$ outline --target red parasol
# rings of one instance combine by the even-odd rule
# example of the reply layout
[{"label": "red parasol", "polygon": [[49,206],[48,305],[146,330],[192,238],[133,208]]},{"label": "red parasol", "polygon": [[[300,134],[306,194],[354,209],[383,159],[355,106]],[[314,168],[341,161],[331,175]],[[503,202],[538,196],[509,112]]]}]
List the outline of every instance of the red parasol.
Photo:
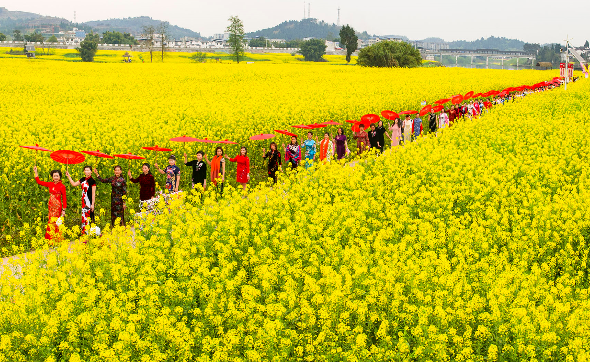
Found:
[{"label": "red parasol", "polygon": [[[272,134],[260,134],[258,135],[257,135],[250,137],[250,140],[254,140],[252,141],[259,140],[263,140],[272,138],[276,135]],[[276,130],[275,131],[276,133]]]},{"label": "red parasol", "polygon": [[426,105],[420,110],[419,115],[422,116],[426,115],[427,114],[431,112],[432,106],[430,105]]},{"label": "red parasol", "polygon": [[293,137],[297,137],[297,135],[293,133],[289,132],[285,130],[273,130],[276,132],[281,134],[286,135]]},{"label": "red parasol", "polygon": [[77,164],[81,163],[85,161],[85,156],[79,152],[68,150],[59,150],[51,153],[50,157],[55,161],[64,164],[68,165],[73,164]]},{"label": "red parasol", "polygon": [[351,130],[354,132],[360,132],[360,126],[361,122],[358,122],[356,123],[351,126]]},{"label": "red parasol", "polygon": [[472,98],[478,98],[482,96],[482,93],[478,93],[474,94]]},{"label": "red parasol", "polygon": [[322,128],[328,126],[324,124],[309,124],[311,125],[307,125],[307,126],[312,128],[313,129],[318,128]]},{"label": "red parasol", "polygon": [[406,115],[406,114],[410,115],[419,113],[418,111],[412,110],[409,110],[405,111],[399,112],[400,115]]},{"label": "red parasol", "polygon": [[462,102],[463,100],[463,96],[461,95],[456,95],[452,97],[452,103],[454,104],[458,104]]},{"label": "red parasol", "polygon": [[95,151],[81,151],[81,153],[84,153],[93,156],[101,158],[104,158],[113,159],[114,157],[99,151],[99,150]]},{"label": "red parasol", "polygon": [[194,143],[195,142],[206,143],[218,143],[218,141],[212,140],[207,139],[209,138],[206,138],[202,139],[195,139]]},{"label": "red parasol", "polygon": [[198,139],[191,137],[189,137],[185,135],[184,135],[181,137],[171,138],[170,141],[179,142],[194,142],[198,141]]},{"label": "red parasol", "polygon": [[445,98],[447,99],[440,99],[433,103],[438,104],[443,104],[448,102],[452,100],[449,98]]},{"label": "red parasol", "polygon": [[127,154],[115,154],[112,156],[116,157],[130,160],[134,160],[145,159],[145,157],[134,155],[129,153]]},{"label": "red parasol", "polygon": [[385,119],[390,120],[394,120],[400,117],[399,116],[396,112],[394,112],[389,110],[385,110],[381,112],[381,114]]},{"label": "red parasol", "polygon": [[169,152],[167,151],[172,151],[172,149],[164,148],[162,148],[156,145],[157,146],[149,147],[142,147],[142,149],[153,151],[164,151]]},{"label": "red parasol", "polygon": [[495,96],[499,94],[500,92],[495,90],[491,90],[487,93],[491,95],[491,96]]},{"label": "red parasol", "polygon": [[306,125],[293,125],[295,126],[290,126],[294,128],[308,129],[312,129],[314,128]]},{"label": "red parasol", "polygon": [[434,111],[436,113],[441,111],[445,108],[444,107],[443,105],[436,105],[438,106],[432,107],[432,111]]},{"label": "red parasol", "polygon": [[380,120],[380,116],[375,114],[366,114],[361,117],[361,122],[366,125],[370,125],[370,124],[379,122]]},{"label": "red parasol", "polygon": [[334,121],[330,121],[326,122],[320,123],[327,126],[330,125],[340,125],[342,124]]},{"label": "red parasol", "polygon": [[474,91],[469,91],[471,92],[466,93],[464,97],[464,100],[467,100],[471,98],[474,98]]},{"label": "red parasol", "polygon": [[18,146],[27,149],[35,150],[36,151],[35,156],[35,166],[37,163],[37,155],[38,151],[52,152],[51,151],[51,150],[38,146],[38,144],[34,145],[36,146]]},{"label": "red parasol", "polygon": [[219,141],[216,142],[218,143],[229,144],[233,144],[235,145],[239,143],[231,141],[230,141],[226,139],[225,140]]}]

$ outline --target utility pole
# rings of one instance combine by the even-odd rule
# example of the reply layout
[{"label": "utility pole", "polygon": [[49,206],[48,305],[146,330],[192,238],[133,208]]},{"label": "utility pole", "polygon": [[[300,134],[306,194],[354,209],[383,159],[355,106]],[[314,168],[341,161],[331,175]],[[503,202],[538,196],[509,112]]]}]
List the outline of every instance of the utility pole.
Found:
[{"label": "utility pole", "polygon": [[340,7],[338,7],[338,13],[337,26],[340,26]]},{"label": "utility pole", "polygon": [[565,84],[564,89],[567,90],[567,85],[569,81],[569,39],[570,41],[569,36],[565,39],[566,43],[566,51],[565,71]]},{"label": "utility pole", "polygon": [[310,13],[310,3],[308,3],[308,18],[311,18]]}]

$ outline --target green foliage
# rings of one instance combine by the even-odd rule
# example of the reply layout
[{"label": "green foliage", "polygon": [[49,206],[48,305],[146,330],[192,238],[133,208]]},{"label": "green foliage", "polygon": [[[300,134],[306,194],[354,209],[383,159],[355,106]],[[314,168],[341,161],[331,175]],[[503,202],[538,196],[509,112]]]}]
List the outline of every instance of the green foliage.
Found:
[{"label": "green foliage", "polygon": [[412,68],[421,66],[422,62],[422,58],[419,51],[410,44],[405,42],[385,41],[381,41],[363,49],[359,52],[357,63],[362,66],[371,67],[403,67]]},{"label": "green foliage", "polygon": [[266,47],[267,43],[267,39],[263,37],[258,37],[260,38],[254,38],[249,41],[249,46],[252,47]]},{"label": "green foliage", "polygon": [[589,48],[590,46],[590,44],[588,40],[586,40],[586,42],[584,44],[584,48]]},{"label": "green foliage", "polygon": [[228,20],[230,21],[230,25],[226,28],[230,35],[228,42],[232,50],[232,53],[238,63],[240,62],[240,58],[244,56],[244,38],[245,36],[243,22],[236,16],[231,16]]},{"label": "green foliage", "polygon": [[207,61],[207,57],[208,57],[207,53],[201,52],[197,52],[193,54],[188,58],[194,61],[199,63],[203,63]]},{"label": "green foliage", "polygon": [[[107,31],[127,31],[136,34],[141,34],[146,26],[158,27],[163,22],[147,16],[137,17],[121,18],[86,22],[85,24],[103,33]],[[170,37],[178,39],[185,37],[196,38],[200,38],[200,33],[184,28],[179,27],[175,25],[170,25],[168,29]]]},{"label": "green foliage", "polygon": [[[246,34],[253,38],[257,36],[268,38],[280,38],[288,41],[311,37],[324,39],[333,38],[335,34],[339,34],[340,27],[334,24],[330,24],[316,19],[304,19],[300,21],[286,21],[274,27]],[[358,34],[359,38],[364,39],[369,39],[371,36],[366,32]]]},{"label": "green foliage", "polygon": [[129,33],[123,33],[116,31],[107,31],[102,34],[102,42],[106,44],[122,44],[135,45],[139,44],[137,40]]},{"label": "green foliage", "polygon": [[52,35],[52,36],[48,38],[46,42],[49,43],[57,43],[58,41],[57,37],[54,35]]},{"label": "green foliage", "polygon": [[24,39],[24,38],[21,33],[20,30],[16,30],[16,28],[13,32],[13,40],[16,41],[23,41]]},{"label": "green foliage", "polygon": [[76,49],[80,54],[82,61],[87,62],[92,62],[96,53],[98,49],[98,44],[100,40],[100,35],[93,33],[91,33],[86,35],[85,39],[80,43],[80,47],[76,48]]},{"label": "green foliage", "polygon": [[1,33],[0,34],[0,41],[6,41],[7,37],[5,34]]},{"label": "green foliage", "polygon": [[537,44],[525,43],[523,46],[523,50],[526,52],[531,53],[535,53],[541,48],[539,44]]},{"label": "green foliage", "polygon": [[327,47],[323,39],[310,39],[310,40],[302,42],[299,52],[304,56],[305,61],[309,61],[318,62],[323,60],[323,55],[325,55],[325,51]]},{"label": "green foliage", "polygon": [[342,27],[339,34],[341,39],[340,42],[343,43],[347,51],[346,58],[347,63],[350,63],[352,53],[357,50],[358,46],[358,37],[354,29],[348,25]]},{"label": "green foliage", "polygon": [[33,32],[35,33],[28,34],[24,36],[24,39],[28,42],[40,42],[40,43],[44,42],[44,38],[42,34],[41,33]]}]

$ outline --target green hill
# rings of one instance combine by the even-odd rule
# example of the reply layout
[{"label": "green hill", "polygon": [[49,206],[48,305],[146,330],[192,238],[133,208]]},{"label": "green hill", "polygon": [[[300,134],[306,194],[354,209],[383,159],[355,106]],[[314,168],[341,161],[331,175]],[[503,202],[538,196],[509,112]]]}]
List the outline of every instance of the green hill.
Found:
[{"label": "green hill", "polygon": [[515,51],[522,51],[525,43],[517,39],[510,39],[503,37],[496,37],[492,36],[486,39],[482,38],[474,41],[459,41],[449,42],[450,48],[455,49],[496,49],[506,51],[514,50]]},{"label": "green hill", "polygon": [[[331,40],[339,37],[339,32],[341,27],[334,24],[330,24],[313,18],[309,18],[298,21],[294,20],[284,22],[274,27],[253,32],[246,34],[250,37],[263,37],[271,39],[284,39],[288,41],[290,40],[301,39],[311,37]],[[371,36],[367,32],[357,33],[358,37],[361,39],[367,39]]]},{"label": "green hill", "polygon": [[[86,22],[85,24],[91,27],[100,33],[108,31],[115,31],[131,33],[136,36],[142,33],[142,26],[157,26],[163,21],[152,19],[151,17],[143,16],[138,17],[134,17],[118,19],[113,19],[93,21]],[[199,38],[201,37],[200,33],[174,25],[170,24],[168,30],[169,33],[172,38],[179,39],[183,37]]]}]

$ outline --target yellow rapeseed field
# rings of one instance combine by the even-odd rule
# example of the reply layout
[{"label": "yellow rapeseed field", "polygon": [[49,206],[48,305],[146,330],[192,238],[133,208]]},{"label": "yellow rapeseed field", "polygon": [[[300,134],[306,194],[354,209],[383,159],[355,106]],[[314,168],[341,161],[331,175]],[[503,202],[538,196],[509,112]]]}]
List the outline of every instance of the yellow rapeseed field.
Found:
[{"label": "yellow rapeseed field", "polygon": [[[10,236],[10,240],[4,239],[0,249],[3,256],[31,248],[31,235],[43,236],[47,213],[47,191],[34,183],[32,170],[35,160],[34,152],[17,146],[37,144],[50,149],[97,150],[112,154],[129,152],[147,157],[150,163],[166,164],[167,155],[141,150],[145,146],[170,147],[179,159],[186,150],[192,159],[199,148],[211,155],[215,145],[207,144],[184,145],[167,141],[172,137],[187,135],[199,138],[230,139],[248,147],[253,169],[252,186],[266,178],[260,150],[268,147],[269,141],[248,141],[249,136],[279,128],[287,128],[301,135],[305,133],[288,126],[333,120],[343,123],[348,119],[358,119],[365,113],[379,113],[386,108],[396,111],[419,108],[422,100],[432,101],[458,93],[476,92],[534,83],[552,78],[556,72],[450,69],[370,69],[326,63],[314,64],[299,62],[284,64],[279,62],[190,64],[178,63],[85,64],[80,62],[50,61],[45,59],[28,60],[1,58],[0,85],[3,100],[0,104],[0,154],[5,172],[0,178],[0,191],[5,201],[0,209],[0,227],[3,234]],[[110,174],[114,165],[119,163],[138,175],[141,161],[128,162],[120,159],[104,161],[88,156],[87,163],[98,168],[102,174]],[[69,210],[66,219],[67,226],[79,224],[79,189],[68,187]],[[58,167],[65,171],[65,167],[52,161],[47,153],[40,152],[36,158],[43,179],[51,169]],[[99,187],[97,208],[108,214],[110,189]],[[182,165],[182,189],[188,189],[190,170]],[[74,178],[82,176],[82,164],[70,168]],[[130,199],[138,201],[138,187],[129,186]],[[234,183],[235,165],[228,165],[228,180]],[[97,54],[119,59],[122,52],[101,52]],[[225,152],[231,156],[236,155],[239,146],[230,146]],[[290,55],[263,55],[253,57],[293,57]],[[286,137],[276,137],[279,144],[287,141]],[[160,187],[165,182],[163,177],[156,177]],[[101,226],[108,221],[108,217],[100,220]],[[336,127],[328,127],[329,132],[335,132]],[[172,58],[183,55],[175,52]]]}]

